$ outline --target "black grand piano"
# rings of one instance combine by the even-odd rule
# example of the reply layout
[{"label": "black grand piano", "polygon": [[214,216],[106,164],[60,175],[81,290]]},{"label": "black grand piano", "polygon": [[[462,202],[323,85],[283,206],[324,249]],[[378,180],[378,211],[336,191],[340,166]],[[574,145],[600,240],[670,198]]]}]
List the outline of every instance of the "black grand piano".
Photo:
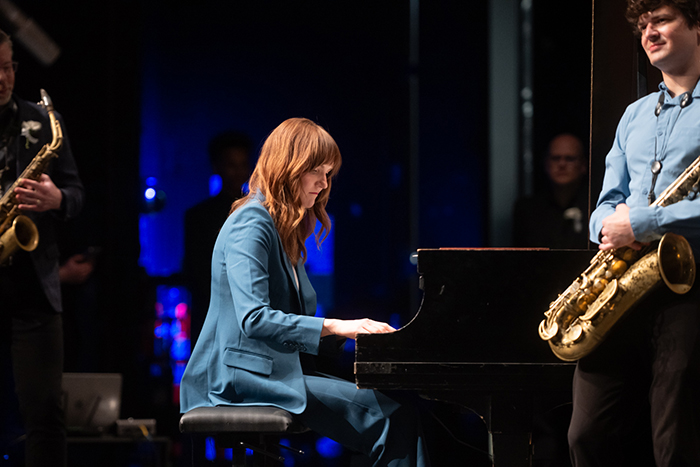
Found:
[{"label": "black grand piano", "polygon": [[558,360],[538,334],[538,326],[548,306],[588,265],[595,252],[583,250],[511,249],[423,249],[418,251],[417,264],[423,296],[420,308],[410,323],[393,334],[359,335],[356,342],[355,376],[358,387],[385,390],[415,391],[428,398],[450,402],[474,409],[484,417],[490,437],[491,463],[499,467],[531,466],[532,450],[530,439],[533,412],[562,396],[569,397],[574,365]]}]

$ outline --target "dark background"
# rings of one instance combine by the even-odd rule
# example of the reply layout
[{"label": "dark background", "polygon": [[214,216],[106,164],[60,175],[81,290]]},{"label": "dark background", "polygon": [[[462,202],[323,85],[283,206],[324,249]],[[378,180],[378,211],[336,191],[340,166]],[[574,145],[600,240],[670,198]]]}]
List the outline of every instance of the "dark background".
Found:
[{"label": "dark background", "polygon": [[[206,144],[218,131],[234,128],[248,133],[258,148],[268,133],[287,117],[307,116],[324,126],[336,140],[345,159],[328,206],[335,228],[334,315],[349,318],[365,316],[386,320],[397,314],[404,325],[418,309],[417,276],[408,256],[417,248],[489,246],[487,184],[489,168],[488,127],[488,2],[423,1],[420,5],[420,60],[418,66],[409,66],[409,2],[291,1],[224,1],[26,0],[17,5],[36,21],[63,50],[59,60],[48,68],[41,65],[19,44],[15,44],[15,57],[20,63],[15,90],[23,99],[39,100],[39,88],[46,88],[63,117],[89,199],[82,217],[68,228],[66,251],[96,244],[103,248],[94,285],[100,306],[89,320],[93,333],[81,351],[90,353],[89,370],[124,374],[123,417],[157,418],[159,432],[175,436],[178,410],[172,401],[168,382],[151,375],[155,287],[177,277],[182,251],[182,218],[185,210],[207,196],[209,173]],[[561,131],[574,132],[587,142],[589,134],[591,3],[533,0],[534,144],[537,171],[535,188],[545,183],[539,172],[548,140]],[[409,76],[419,77],[420,159],[419,212],[411,212],[409,204]],[[155,176],[168,197],[162,212],[142,214],[142,191],[147,176]],[[409,234],[411,216],[419,216],[418,244],[412,245]],[[149,251],[143,251],[138,223],[150,226]]]}]

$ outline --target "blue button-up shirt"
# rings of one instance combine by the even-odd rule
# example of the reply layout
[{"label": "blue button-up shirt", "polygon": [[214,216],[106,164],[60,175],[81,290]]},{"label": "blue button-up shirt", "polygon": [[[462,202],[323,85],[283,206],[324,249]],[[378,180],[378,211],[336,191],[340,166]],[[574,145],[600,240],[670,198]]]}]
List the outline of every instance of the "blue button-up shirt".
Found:
[{"label": "blue button-up shirt", "polygon": [[[660,91],[640,99],[628,106],[618,125],[613,146],[606,158],[606,167],[603,186],[597,205],[590,219],[590,240],[598,243],[603,219],[614,213],[617,204],[626,203],[630,208],[630,223],[637,241],[647,242],[659,239],[665,232],[672,232],[686,237],[697,254],[700,250],[700,199],[686,199],[666,207],[648,206],[648,195],[652,182],[651,166],[655,159],[660,161],[663,166],[657,177],[654,192],[657,198],[700,154],[700,81],[692,92],[692,102],[682,109],[679,96],[671,98],[664,83],[659,84]],[[654,112],[662,92],[665,97],[658,118]]]}]

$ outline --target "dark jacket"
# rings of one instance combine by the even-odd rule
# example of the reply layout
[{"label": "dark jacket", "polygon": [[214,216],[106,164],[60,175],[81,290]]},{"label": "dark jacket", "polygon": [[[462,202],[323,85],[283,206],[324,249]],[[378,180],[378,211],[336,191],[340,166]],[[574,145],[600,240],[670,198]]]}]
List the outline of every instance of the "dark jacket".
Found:
[{"label": "dark jacket", "polygon": [[[24,213],[36,224],[39,232],[39,243],[36,249],[30,253],[31,260],[44,292],[51,306],[57,311],[62,311],[60,283],[58,274],[59,264],[59,252],[57,242],[57,225],[78,215],[84,203],[84,191],[72,153],[65,126],[60,116],[56,111],[56,115],[61,124],[63,132],[63,141],[57,157],[50,162],[45,172],[62,192],[63,197],[61,209],[37,213],[33,212]],[[41,124],[40,130],[31,136],[38,138],[36,142],[29,141],[27,137],[21,134],[14,136],[9,143],[9,151],[16,155],[16,171],[18,178],[39,152],[43,146],[51,142],[53,138],[48,112],[41,106],[13,97],[17,105],[17,115],[20,132],[22,122],[35,121]]]}]

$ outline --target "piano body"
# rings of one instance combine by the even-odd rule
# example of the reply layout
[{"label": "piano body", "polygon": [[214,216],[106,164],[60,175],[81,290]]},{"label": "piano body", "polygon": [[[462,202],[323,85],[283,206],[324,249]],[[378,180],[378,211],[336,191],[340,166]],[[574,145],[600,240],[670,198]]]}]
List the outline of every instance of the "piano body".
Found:
[{"label": "piano body", "polygon": [[538,338],[538,326],[549,304],[587,267],[595,252],[583,250],[510,249],[423,249],[418,251],[418,270],[423,297],[418,313],[406,326],[391,334],[359,335],[356,341],[355,376],[358,387],[385,390],[414,390],[427,398],[452,402],[473,409],[485,418],[490,436],[491,461],[494,466],[531,466],[530,434],[533,411],[542,401],[555,400],[554,394],[564,394],[569,401],[574,364],[562,362],[555,357],[547,343]]}]

